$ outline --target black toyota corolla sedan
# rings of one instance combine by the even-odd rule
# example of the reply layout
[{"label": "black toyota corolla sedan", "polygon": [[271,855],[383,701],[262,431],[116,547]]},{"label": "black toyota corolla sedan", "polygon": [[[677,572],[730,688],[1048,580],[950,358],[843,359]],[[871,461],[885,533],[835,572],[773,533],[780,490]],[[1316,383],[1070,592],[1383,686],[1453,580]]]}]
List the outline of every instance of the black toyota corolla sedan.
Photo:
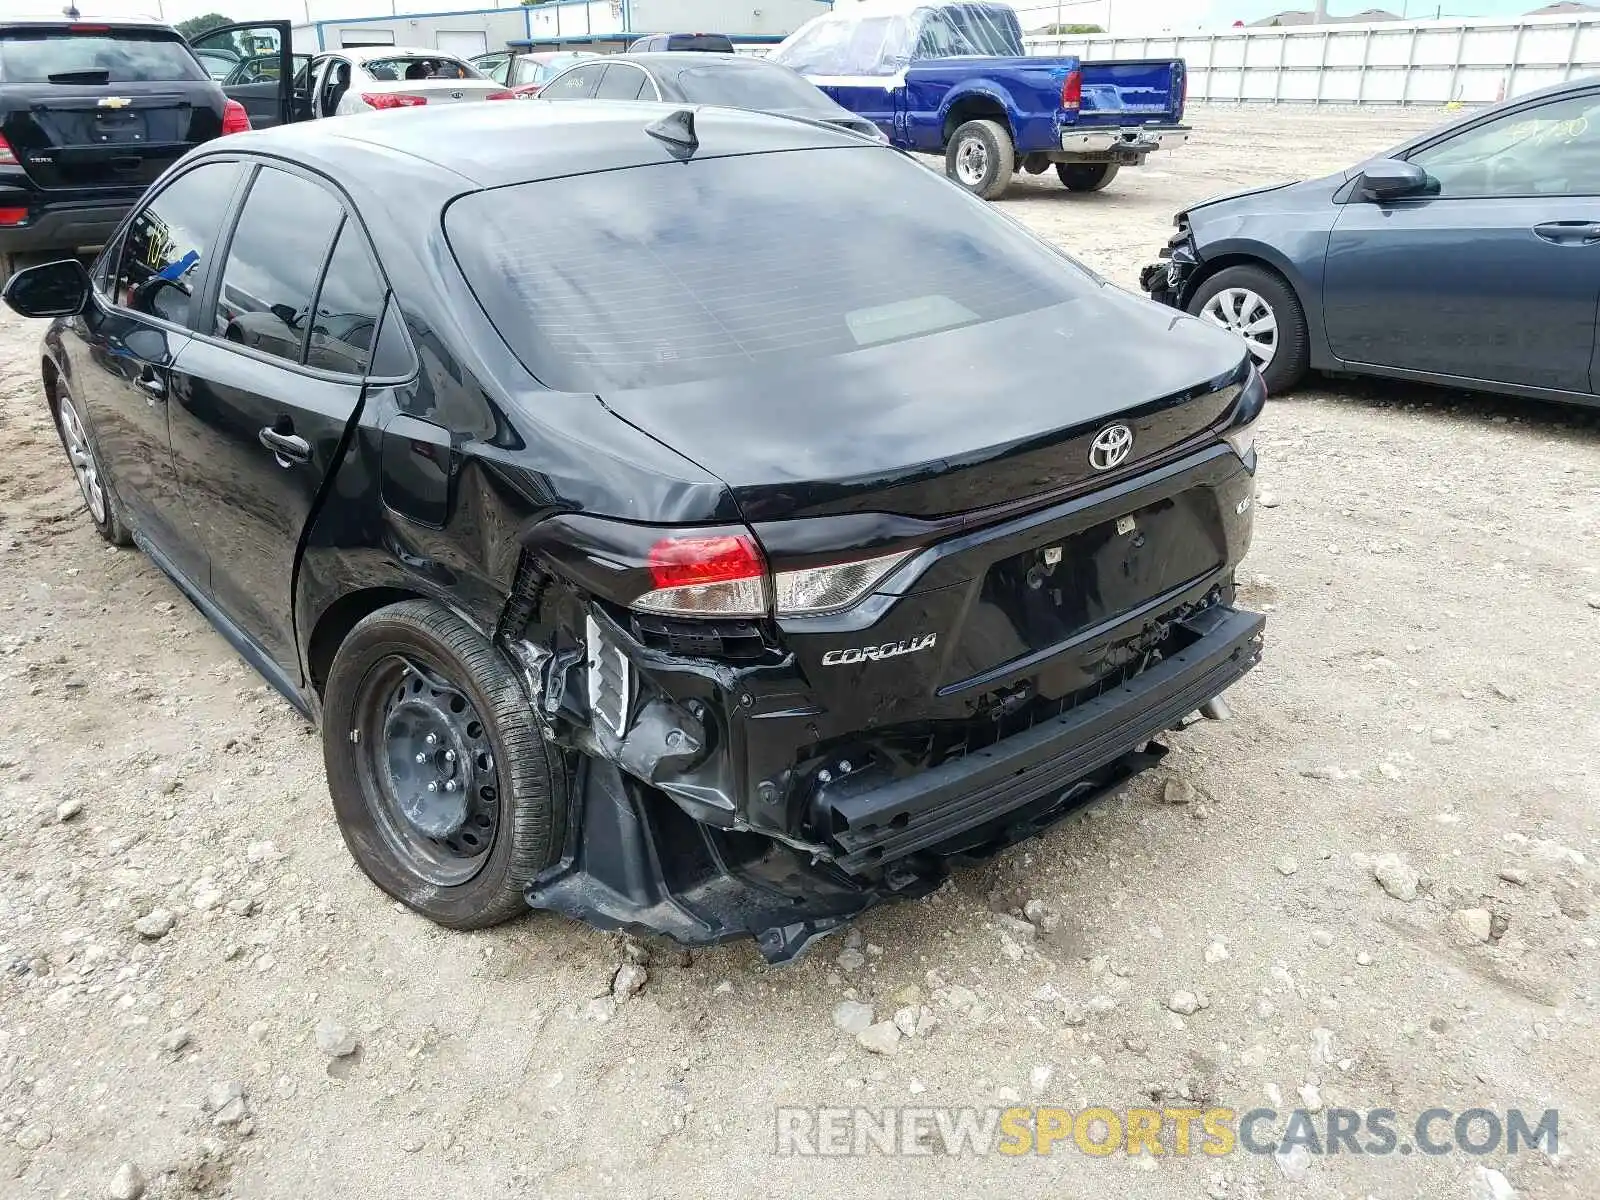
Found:
[{"label": "black toyota corolla sedan", "polygon": [[96,529],[113,544],[137,543],[288,701],[321,726],[332,804],[351,853],[379,887],[447,927],[480,928],[533,906],[700,943],[751,934],[778,961],[875,901],[927,893],[950,867],[1026,837],[1161,755],[1160,735],[1215,699],[1259,659],[1263,618],[1234,608],[1234,572],[1250,539],[1254,425],[1266,393],[1237,339],[1116,289],[903,155],[826,125],[727,109],[602,102],[460,106],[289,126],[198,148],[155,183],[90,271],[69,260],[18,273],[3,294],[19,313],[55,317],[42,344],[43,387]]}]

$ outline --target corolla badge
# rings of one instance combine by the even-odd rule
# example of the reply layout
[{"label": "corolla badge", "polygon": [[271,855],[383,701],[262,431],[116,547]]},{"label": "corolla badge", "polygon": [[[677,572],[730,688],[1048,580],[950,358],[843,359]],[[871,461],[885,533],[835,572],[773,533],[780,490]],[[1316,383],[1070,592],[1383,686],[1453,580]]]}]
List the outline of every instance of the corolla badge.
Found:
[{"label": "corolla badge", "polygon": [[1105,427],[1095,436],[1088,455],[1090,464],[1097,471],[1109,470],[1121,464],[1128,456],[1133,446],[1134,434],[1130,427],[1120,423]]},{"label": "corolla badge", "polygon": [[929,649],[935,646],[937,634],[916,635],[894,642],[871,646],[828,651],[821,658],[824,667],[856,664],[867,661],[877,661]]}]

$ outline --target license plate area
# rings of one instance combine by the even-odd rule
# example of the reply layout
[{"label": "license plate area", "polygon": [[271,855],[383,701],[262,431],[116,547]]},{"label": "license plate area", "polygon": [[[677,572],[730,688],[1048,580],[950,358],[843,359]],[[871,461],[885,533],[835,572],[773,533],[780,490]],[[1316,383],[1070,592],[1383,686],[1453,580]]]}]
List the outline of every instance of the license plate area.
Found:
[{"label": "license plate area", "polygon": [[1163,497],[1138,508],[998,560],[989,567],[962,630],[960,661],[962,675],[975,674],[1040,650],[1072,640],[1077,635],[1139,608],[1154,598],[1215,572],[1226,559],[1226,537],[1213,490],[1201,487]]},{"label": "license plate area", "polygon": [[148,131],[145,115],[139,112],[123,111],[98,111],[93,113],[88,137],[92,144],[109,145],[129,145],[142,144],[148,141]]}]

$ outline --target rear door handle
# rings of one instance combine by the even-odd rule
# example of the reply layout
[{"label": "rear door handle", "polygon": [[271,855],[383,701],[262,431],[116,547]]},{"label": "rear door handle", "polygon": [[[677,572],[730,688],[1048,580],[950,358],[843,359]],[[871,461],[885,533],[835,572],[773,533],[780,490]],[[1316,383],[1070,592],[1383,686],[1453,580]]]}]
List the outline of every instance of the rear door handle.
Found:
[{"label": "rear door handle", "polygon": [[299,435],[281,432],[270,426],[261,429],[258,436],[262,445],[274,453],[280,466],[287,468],[292,465],[308,463],[311,458],[311,444]]},{"label": "rear door handle", "polygon": [[1544,222],[1532,228],[1535,235],[1553,244],[1574,245],[1588,245],[1600,243],[1600,222],[1572,221]]},{"label": "rear door handle", "polygon": [[142,368],[136,380],[136,384],[148,394],[148,401],[152,406],[155,401],[165,395],[165,384],[163,378],[152,368],[147,366]]}]

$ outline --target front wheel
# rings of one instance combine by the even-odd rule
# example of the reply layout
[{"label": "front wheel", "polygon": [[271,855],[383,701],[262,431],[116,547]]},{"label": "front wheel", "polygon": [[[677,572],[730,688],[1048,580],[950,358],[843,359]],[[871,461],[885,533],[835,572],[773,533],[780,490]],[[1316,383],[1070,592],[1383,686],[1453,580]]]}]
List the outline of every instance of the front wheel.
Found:
[{"label": "front wheel", "polygon": [[527,911],[523,893],[537,873],[555,861],[564,846],[566,779],[559,752],[547,747],[526,694],[509,664],[491,642],[448,610],[421,599],[385,607],[361,620],[342,643],[331,666],[324,699],[323,746],[330,793],[344,839],[357,864],[382,890],[440,925],[458,929],[486,928]]},{"label": "front wheel", "polygon": [[990,120],[972,120],[961,125],[950,140],[946,152],[947,175],[965,189],[986,200],[998,199],[1009,185],[1016,168],[1015,148],[1008,130],[1000,123]]},{"label": "front wheel", "polygon": [[1271,394],[1278,394],[1292,388],[1303,379],[1309,364],[1309,334],[1304,312],[1290,285],[1272,270],[1252,265],[1240,265],[1222,270],[1205,281],[1187,301],[1187,312],[1242,337]]},{"label": "front wheel", "polygon": [[132,535],[122,517],[122,511],[111,484],[104,474],[95,444],[64,382],[58,380],[51,406],[59,437],[93,525],[103,539],[114,546],[126,547],[132,544]]},{"label": "front wheel", "polygon": [[1056,171],[1061,182],[1069,191],[1084,193],[1100,192],[1116,178],[1120,168],[1117,163],[1056,163]]}]

